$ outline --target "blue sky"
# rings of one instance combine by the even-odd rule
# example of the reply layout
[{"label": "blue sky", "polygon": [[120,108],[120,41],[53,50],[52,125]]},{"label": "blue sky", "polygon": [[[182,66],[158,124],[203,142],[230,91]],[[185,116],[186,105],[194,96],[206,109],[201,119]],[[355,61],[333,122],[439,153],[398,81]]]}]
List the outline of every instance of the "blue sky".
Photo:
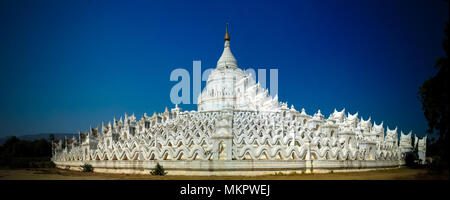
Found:
[{"label": "blue sky", "polygon": [[[0,136],[55,132],[73,133],[122,115],[134,112],[139,118],[144,113],[162,112],[166,106],[172,107],[169,94],[171,89],[176,83],[169,80],[171,71],[179,67],[192,70],[192,60],[201,60],[203,69],[214,67],[222,51],[225,22],[230,21],[231,48],[241,68],[277,68],[279,72],[279,98],[300,109],[304,107],[309,115],[320,109],[327,116],[336,108],[353,113],[357,112],[366,119],[370,116],[378,123],[382,121],[391,128],[397,127],[406,132],[410,130],[422,137],[427,127],[417,95],[418,88],[422,82],[435,74],[434,63],[437,58],[444,55],[442,48],[444,23],[448,18],[448,3],[440,0],[420,1],[193,1],[45,1],[0,1]],[[192,105],[181,105],[183,109],[191,110],[197,108]]]}]

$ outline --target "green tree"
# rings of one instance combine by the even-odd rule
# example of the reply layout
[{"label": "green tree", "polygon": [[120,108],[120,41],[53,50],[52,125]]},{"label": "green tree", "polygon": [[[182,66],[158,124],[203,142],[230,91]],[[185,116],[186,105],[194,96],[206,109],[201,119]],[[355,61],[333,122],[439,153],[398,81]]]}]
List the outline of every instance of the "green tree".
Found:
[{"label": "green tree", "polygon": [[55,137],[54,134],[51,134],[49,135],[50,141],[51,142],[55,141]]},{"label": "green tree", "polygon": [[47,140],[43,139],[36,140],[32,141],[26,140],[21,140],[14,136],[8,139],[0,148],[0,166],[5,167],[15,168],[40,167],[54,167],[54,163],[51,163],[51,144]]},{"label": "green tree", "polygon": [[[445,36],[443,40],[443,48],[445,52],[445,57],[438,58],[436,61],[435,68],[439,70],[436,75],[425,81],[419,88],[419,98],[422,103],[423,111],[428,123],[428,133],[433,134],[437,134],[439,137],[437,141],[432,144],[437,146],[438,153],[436,152],[447,164],[448,162],[448,149],[449,115],[449,93],[450,89],[449,84],[449,59],[448,61],[449,49],[448,39],[449,37],[449,23],[447,20],[445,30]],[[448,169],[448,164],[446,166]]]}]

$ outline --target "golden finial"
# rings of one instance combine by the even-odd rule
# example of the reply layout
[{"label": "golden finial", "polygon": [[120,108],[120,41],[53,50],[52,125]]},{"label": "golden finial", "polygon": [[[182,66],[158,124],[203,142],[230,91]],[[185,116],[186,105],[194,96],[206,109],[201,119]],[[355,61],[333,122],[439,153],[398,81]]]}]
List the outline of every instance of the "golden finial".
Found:
[{"label": "golden finial", "polygon": [[228,24],[230,23],[226,22],[226,33],[224,38],[226,42],[227,40],[230,41],[230,37],[228,33]]}]

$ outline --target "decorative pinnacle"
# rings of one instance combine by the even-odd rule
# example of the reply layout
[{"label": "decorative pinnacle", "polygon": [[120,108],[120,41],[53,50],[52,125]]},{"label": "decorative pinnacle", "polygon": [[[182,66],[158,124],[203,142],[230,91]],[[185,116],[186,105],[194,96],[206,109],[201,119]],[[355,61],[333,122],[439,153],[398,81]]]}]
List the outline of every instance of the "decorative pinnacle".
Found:
[{"label": "decorative pinnacle", "polygon": [[230,37],[228,33],[228,24],[230,23],[226,22],[226,31],[225,38],[224,36],[225,41],[230,41]]}]

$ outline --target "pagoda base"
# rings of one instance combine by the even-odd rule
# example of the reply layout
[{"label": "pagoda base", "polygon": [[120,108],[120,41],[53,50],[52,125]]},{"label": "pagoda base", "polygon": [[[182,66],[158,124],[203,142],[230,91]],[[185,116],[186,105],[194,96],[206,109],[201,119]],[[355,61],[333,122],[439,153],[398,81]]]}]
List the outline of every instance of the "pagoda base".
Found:
[{"label": "pagoda base", "polygon": [[161,161],[151,160],[142,161],[136,160],[123,160],[125,161],[113,160],[102,161],[100,160],[92,160],[88,161],[54,161],[58,168],[74,170],[81,170],[80,166],[87,163],[93,166],[94,172],[107,173],[136,174],[149,174],[154,167],[158,163],[163,166],[166,171],[170,175],[197,176],[245,176],[272,175],[280,172],[284,174],[295,173],[317,173],[342,172],[364,171],[387,168],[395,168],[404,164],[404,161],[394,160],[348,160],[344,161],[340,160],[314,160],[310,161],[302,160],[189,160],[159,160]]}]

